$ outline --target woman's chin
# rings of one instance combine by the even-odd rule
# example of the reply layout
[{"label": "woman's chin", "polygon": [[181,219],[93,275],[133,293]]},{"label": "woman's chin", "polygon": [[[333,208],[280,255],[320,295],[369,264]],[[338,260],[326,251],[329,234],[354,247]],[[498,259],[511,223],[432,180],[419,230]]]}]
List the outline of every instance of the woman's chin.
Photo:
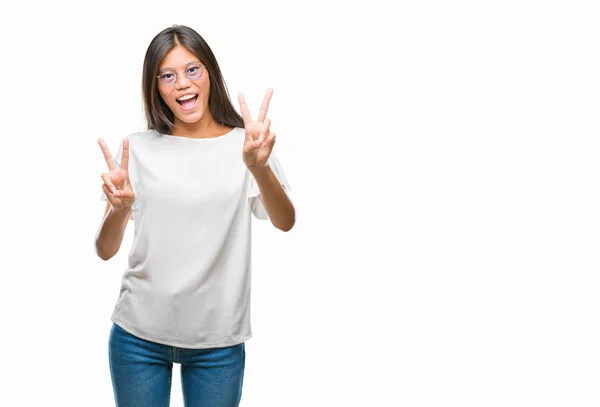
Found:
[{"label": "woman's chin", "polygon": [[202,117],[203,116],[202,111],[196,111],[186,114],[182,114],[178,115],[178,119],[182,122],[186,123],[187,124],[192,124],[198,122]]}]

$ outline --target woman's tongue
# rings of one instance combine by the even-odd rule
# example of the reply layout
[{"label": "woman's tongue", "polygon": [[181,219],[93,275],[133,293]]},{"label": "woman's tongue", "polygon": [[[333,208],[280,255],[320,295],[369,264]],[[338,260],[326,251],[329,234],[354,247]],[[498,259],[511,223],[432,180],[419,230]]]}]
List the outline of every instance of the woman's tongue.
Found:
[{"label": "woman's tongue", "polygon": [[186,109],[191,107],[195,104],[197,97],[198,96],[194,96],[194,97],[182,101],[178,101],[182,107]]}]

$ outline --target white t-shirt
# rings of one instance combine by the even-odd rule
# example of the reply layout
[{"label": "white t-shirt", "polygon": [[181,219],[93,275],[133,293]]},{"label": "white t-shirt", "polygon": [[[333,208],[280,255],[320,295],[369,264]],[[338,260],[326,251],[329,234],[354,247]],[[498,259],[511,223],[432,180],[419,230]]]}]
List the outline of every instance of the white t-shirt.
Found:
[{"label": "white t-shirt", "polygon": [[[128,332],[141,338],[166,345],[188,348],[226,347],[244,342],[252,336],[250,316],[251,282],[251,218],[269,219],[258,196],[260,191],[252,175],[243,162],[242,155],[245,133],[243,128],[236,128],[221,137],[203,139],[164,135],[152,130],[130,134],[129,174],[135,197],[130,219],[134,221],[134,238],[128,258],[128,266],[123,274],[120,292],[111,320]],[[268,164],[286,191],[290,188],[277,158],[272,151]],[[114,157],[116,166],[120,165],[123,140]],[[102,200],[108,200],[102,191]]]}]

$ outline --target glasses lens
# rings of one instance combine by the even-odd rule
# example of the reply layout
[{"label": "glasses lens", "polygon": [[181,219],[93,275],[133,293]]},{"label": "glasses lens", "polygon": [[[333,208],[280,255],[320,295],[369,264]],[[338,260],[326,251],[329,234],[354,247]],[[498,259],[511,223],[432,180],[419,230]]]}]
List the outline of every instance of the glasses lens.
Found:
[{"label": "glasses lens", "polygon": [[199,79],[201,77],[203,70],[202,66],[198,65],[194,65],[194,66],[189,67],[187,71],[187,75],[190,79],[195,80]]},{"label": "glasses lens", "polygon": [[176,74],[174,73],[165,73],[160,76],[160,81],[165,85],[169,86],[173,85],[176,81]]}]

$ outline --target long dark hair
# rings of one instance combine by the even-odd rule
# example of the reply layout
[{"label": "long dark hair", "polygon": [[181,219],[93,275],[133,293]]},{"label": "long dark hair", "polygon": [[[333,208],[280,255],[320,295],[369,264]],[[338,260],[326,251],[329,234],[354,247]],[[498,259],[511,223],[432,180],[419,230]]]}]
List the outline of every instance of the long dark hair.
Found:
[{"label": "long dark hair", "polygon": [[214,120],[221,125],[232,127],[244,127],[243,119],[233,106],[219,66],[213,52],[203,38],[194,30],[186,26],[176,25],[163,30],[154,37],[149,46],[146,53],[143,66],[142,91],[146,118],[149,130],[154,130],[162,134],[171,134],[175,126],[173,113],[163,100],[158,91],[157,77],[161,63],[165,57],[175,46],[180,45],[184,47],[193,54],[204,64],[210,75],[210,91],[208,103],[208,107]]}]

